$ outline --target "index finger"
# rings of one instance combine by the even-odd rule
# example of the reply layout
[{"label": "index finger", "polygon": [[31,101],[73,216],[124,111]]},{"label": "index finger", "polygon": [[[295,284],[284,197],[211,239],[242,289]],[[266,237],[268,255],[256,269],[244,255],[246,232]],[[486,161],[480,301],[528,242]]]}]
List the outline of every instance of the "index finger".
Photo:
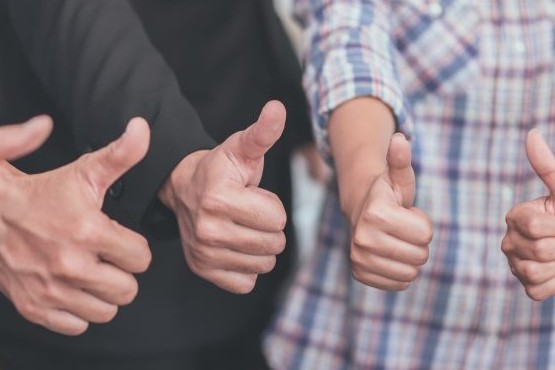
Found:
[{"label": "index finger", "polygon": [[283,204],[276,195],[264,189],[252,186],[253,187],[239,188],[231,193],[222,194],[217,197],[213,197],[211,203],[206,205],[206,210],[211,213],[224,217],[237,224],[256,230],[268,232],[278,232],[283,230],[285,226],[287,218]]},{"label": "index finger", "polygon": [[375,227],[379,227],[383,232],[393,237],[407,242],[412,244],[424,246],[430,244],[433,234],[433,229],[431,221],[425,213],[414,207],[409,209],[402,207],[382,207],[379,209],[368,209],[362,212],[361,216],[364,222],[373,225],[371,228],[357,227],[357,233],[359,237],[366,239],[371,239],[376,231]]},{"label": "index finger", "polygon": [[24,123],[4,126],[0,127],[0,159],[4,159],[9,160],[18,158],[35,150],[45,141],[51,132],[53,127],[51,119],[47,116],[38,116]]},{"label": "index finger", "polygon": [[555,216],[546,212],[540,212],[534,207],[532,203],[525,204],[514,207],[506,216],[506,221],[507,225],[518,233],[527,238],[535,240],[548,237],[555,237]]},{"label": "index finger", "polygon": [[502,245],[502,249],[505,254],[520,259],[541,262],[546,262],[555,261],[555,238],[529,239],[524,236],[524,235],[516,233],[509,233],[503,240]]},{"label": "index finger", "polygon": [[135,273],[140,273],[145,271],[149,266],[151,259],[151,253],[146,240],[143,236],[129,229],[106,217],[107,221],[101,227],[98,242],[98,254],[101,259],[112,264],[126,272]]}]

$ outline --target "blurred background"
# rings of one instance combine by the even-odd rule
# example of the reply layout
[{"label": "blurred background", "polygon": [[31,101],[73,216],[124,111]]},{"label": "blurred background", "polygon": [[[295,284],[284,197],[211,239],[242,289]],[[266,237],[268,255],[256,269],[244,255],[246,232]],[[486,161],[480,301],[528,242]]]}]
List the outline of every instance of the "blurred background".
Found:
[{"label": "blurred background", "polygon": [[[299,244],[300,257],[303,259],[314,245],[317,224],[324,193],[324,186],[311,178],[308,172],[307,163],[304,157],[298,154],[292,158],[293,182],[293,208],[294,218]],[[302,46],[301,30],[295,21],[292,16],[292,6],[293,0],[274,0],[276,9],[283,22],[286,29],[297,51],[297,56]]]}]

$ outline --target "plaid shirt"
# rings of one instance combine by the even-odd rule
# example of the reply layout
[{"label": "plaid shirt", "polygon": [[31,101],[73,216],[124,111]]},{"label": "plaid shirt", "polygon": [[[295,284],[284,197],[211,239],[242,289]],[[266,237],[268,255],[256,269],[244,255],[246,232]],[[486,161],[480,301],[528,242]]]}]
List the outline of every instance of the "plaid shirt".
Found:
[{"label": "plaid shirt", "polygon": [[395,114],[400,128],[411,136],[417,183],[417,206],[427,212],[434,223],[434,239],[430,247],[430,257],[417,281],[404,293],[385,292],[364,286],[352,279],[349,268],[349,228],[341,216],[336,194],[331,190],[324,209],[317,245],[298,273],[277,320],[266,338],[266,351],[275,369],[399,369],[474,370],[495,369],[528,370],[555,369],[555,310],[553,299],[540,303],[530,300],[510,270],[499,245],[506,229],[504,217],[513,205],[547,193],[528,163],[524,148],[527,131],[537,126],[551,146],[555,148],[555,1],[547,0],[314,0],[301,6],[307,39],[305,84],[312,107],[316,135],[324,154],[328,154],[327,129],[328,113],[344,101],[363,94],[378,97],[389,105]]}]

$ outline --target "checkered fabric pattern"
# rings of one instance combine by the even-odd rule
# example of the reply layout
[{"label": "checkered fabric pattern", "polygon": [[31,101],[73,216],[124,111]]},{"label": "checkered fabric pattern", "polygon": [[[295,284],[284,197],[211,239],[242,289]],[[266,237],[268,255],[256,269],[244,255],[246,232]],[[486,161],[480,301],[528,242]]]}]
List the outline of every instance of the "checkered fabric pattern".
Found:
[{"label": "checkered fabric pattern", "polygon": [[547,190],[533,173],[525,154],[525,138],[531,128],[538,127],[550,145],[555,149],[555,2],[551,0],[311,0],[298,3],[306,31],[305,86],[312,105],[315,131],[322,152],[329,160],[326,125],[329,112],[348,99],[364,95],[375,96],[391,106],[401,130],[411,136],[417,183],[416,205],[430,216],[435,226],[430,258],[416,282],[406,292],[383,292],[354,282],[349,271],[349,228],[341,216],[335,190],[330,190],[324,210],[316,248],[300,268],[280,314],[265,340],[266,350],[274,369],[337,369],[530,370],[555,369],[555,308],[553,299],[540,303],[530,300],[510,270],[499,245],[506,229],[504,218],[511,206],[546,194]]}]

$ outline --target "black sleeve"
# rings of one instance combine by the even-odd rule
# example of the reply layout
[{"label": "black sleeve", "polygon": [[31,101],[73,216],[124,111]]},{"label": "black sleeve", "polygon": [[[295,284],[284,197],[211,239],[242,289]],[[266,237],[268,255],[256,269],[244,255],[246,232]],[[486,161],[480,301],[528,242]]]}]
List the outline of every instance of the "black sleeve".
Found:
[{"label": "black sleeve", "polygon": [[75,146],[83,153],[103,146],[120,135],[129,119],[138,115],[146,118],[151,128],[151,145],[146,158],[118,182],[119,191],[115,192],[116,216],[111,215],[128,226],[137,227],[143,223],[146,213],[156,200],[158,190],[164,180],[181,159],[193,151],[213,147],[215,142],[206,134],[194,109],[182,96],[176,78],[161,56],[150,42],[135,12],[127,0],[9,0],[11,20],[26,54],[43,87],[62,113],[69,126]]}]

